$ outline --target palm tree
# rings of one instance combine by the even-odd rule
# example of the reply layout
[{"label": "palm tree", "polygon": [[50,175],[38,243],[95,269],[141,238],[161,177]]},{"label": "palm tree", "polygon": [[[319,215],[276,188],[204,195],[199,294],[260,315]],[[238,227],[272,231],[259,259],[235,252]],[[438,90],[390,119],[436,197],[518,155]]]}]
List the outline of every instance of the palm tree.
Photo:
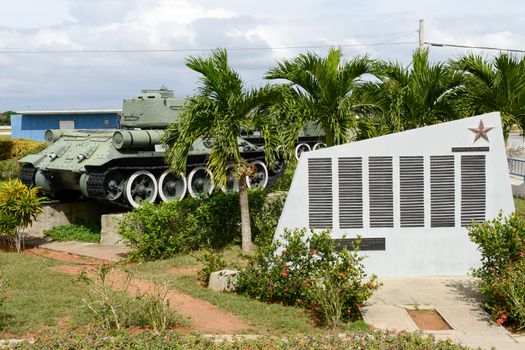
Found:
[{"label": "palm tree", "polygon": [[[251,232],[246,177],[253,174],[253,168],[242,158],[238,138],[242,128],[253,128],[260,119],[259,113],[269,102],[274,101],[277,97],[273,88],[267,86],[257,89],[246,89],[239,75],[229,66],[227,52],[223,48],[212,51],[210,57],[188,57],[186,65],[191,69],[201,74],[200,85],[196,95],[189,98],[185,105],[178,121],[171,125],[166,131],[163,141],[167,148],[165,156],[167,162],[174,173],[185,172],[187,155],[193,143],[199,138],[210,139],[212,143],[210,154],[207,158],[207,164],[218,187],[225,187],[227,179],[226,166],[233,163],[235,167],[234,176],[239,185],[241,217],[242,249],[246,253],[252,250]],[[265,141],[271,141],[271,132],[264,132]],[[276,142],[269,142],[270,146]]]},{"label": "palm tree", "polygon": [[281,115],[286,117],[295,142],[298,130],[303,127],[310,121],[316,121],[326,134],[326,142],[328,146],[345,143],[351,140],[351,131],[356,129],[357,123],[356,113],[369,106],[365,102],[356,100],[353,92],[362,81],[363,75],[370,72],[370,60],[366,57],[357,57],[347,62],[342,62],[342,50],[331,48],[326,58],[320,57],[314,53],[301,54],[291,60],[284,60],[269,70],[265,78],[270,79],[284,79],[289,82],[288,87],[283,94],[285,100],[275,107]]},{"label": "palm tree", "polygon": [[507,138],[512,126],[516,124],[525,131],[525,58],[502,53],[492,61],[487,61],[480,55],[476,55],[471,53],[451,62],[452,67],[465,74],[464,81],[464,89],[465,95],[464,104],[465,112],[471,115],[497,111],[501,112],[505,138]]},{"label": "palm tree", "polygon": [[420,127],[458,118],[459,114],[456,102],[462,81],[461,75],[442,63],[429,63],[428,49],[423,50],[417,49],[412,56],[412,63],[406,67],[399,63],[378,61],[374,63],[372,71],[380,82],[369,82],[361,87],[359,93],[367,95],[377,108],[375,113],[369,113],[362,125],[360,138],[382,135],[394,132]]}]

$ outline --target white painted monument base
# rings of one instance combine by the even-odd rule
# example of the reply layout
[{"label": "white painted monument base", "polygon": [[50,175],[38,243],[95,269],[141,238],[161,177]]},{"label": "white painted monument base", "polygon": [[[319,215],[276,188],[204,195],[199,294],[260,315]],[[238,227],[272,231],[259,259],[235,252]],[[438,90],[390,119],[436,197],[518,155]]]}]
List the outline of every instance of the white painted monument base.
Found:
[{"label": "white painted monument base", "polygon": [[470,241],[466,226],[472,220],[494,219],[501,210],[506,215],[514,212],[514,207],[499,113],[487,114],[309,152],[301,155],[275,236],[279,240],[285,228],[331,229],[333,239],[362,237],[367,258],[364,263],[368,272],[383,276],[464,276],[473,268],[480,266],[480,255],[475,244]]}]

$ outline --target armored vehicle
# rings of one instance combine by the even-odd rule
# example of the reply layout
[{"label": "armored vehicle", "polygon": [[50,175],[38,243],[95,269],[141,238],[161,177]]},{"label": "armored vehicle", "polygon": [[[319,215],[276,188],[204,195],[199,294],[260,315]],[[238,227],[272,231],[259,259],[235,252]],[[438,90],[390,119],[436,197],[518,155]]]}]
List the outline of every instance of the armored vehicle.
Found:
[{"label": "armored vehicle", "polygon": [[[174,97],[173,92],[163,87],[158,90],[144,90],[135,98],[124,100],[120,124],[121,129],[89,130],[46,130],[45,138],[49,145],[46,149],[38,153],[24,157],[19,162],[21,168],[20,179],[24,184],[39,186],[47,194],[59,199],[91,198],[126,207],[137,207],[141,202],[168,201],[182,198],[188,194],[195,197],[204,192],[210,193],[215,189],[210,172],[206,167],[206,158],[213,144],[213,139],[199,139],[194,142],[188,155],[186,174],[172,174],[164,162],[164,152],[160,144],[164,129],[177,118],[184,100]],[[284,170],[280,163],[268,168],[265,163],[264,148],[239,136],[238,146],[242,156],[257,168],[255,176],[248,181],[249,186],[264,188]],[[229,175],[225,190],[236,190],[233,176]],[[231,174],[233,167],[229,166],[226,173]]]}]

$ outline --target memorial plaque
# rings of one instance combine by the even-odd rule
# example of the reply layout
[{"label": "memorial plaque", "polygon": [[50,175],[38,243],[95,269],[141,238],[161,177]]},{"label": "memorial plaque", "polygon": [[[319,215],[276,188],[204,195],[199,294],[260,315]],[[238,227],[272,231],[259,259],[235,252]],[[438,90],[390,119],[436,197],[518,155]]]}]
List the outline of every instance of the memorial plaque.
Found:
[{"label": "memorial plaque", "polygon": [[[386,238],[383,237],[379,238],[373,237],[375,238],[361,238],[361,242],[358,250],[365,251],[384,251],[386,248]],[[333,239],[334,246],[336,250],[340,250],[345,247],[349,250],[354,250],[354,244],[357,240],[357,238],[344,238],[342,239]]]}]

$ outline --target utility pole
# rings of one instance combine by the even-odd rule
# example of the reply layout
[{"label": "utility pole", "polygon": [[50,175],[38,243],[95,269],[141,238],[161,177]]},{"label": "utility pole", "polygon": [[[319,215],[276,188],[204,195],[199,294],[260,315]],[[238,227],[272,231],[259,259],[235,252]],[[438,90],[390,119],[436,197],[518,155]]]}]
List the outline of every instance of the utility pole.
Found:
[{"label": "utility pole", "polygon": [[420,19],[419,22],[419,31],[418,29],[419,35],[419,49],[423,49],[424,43],[424,19]]}]

